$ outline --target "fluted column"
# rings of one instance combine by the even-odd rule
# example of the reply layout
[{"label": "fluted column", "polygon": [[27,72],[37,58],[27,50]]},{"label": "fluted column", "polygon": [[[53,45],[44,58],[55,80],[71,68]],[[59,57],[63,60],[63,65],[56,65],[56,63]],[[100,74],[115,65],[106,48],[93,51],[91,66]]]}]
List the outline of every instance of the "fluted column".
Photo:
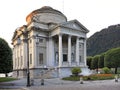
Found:
[{"label": "fluted column", "polygon": [[77,37],[76,40],[76,60],[78,66],[79,64],[79,37]]},{"label": "fluted column", "polygon": [[62,66],[63,58],[62,45],[62,34],[60,34],[59,37],[59,67],[61,67]]},{"label": "fluted column", "polygon": [[71,64],[71,36],[69,34],[68,39],[68,60],[70,66]]},{"label": "fluted column", "polygon": [[36,61],[37,63],[36,59],[37,61],[36,57],[37,53],[36,52],[36,37],[33,37],[32,39],[33,45],[32,43],[32,47],[34,47],[33,50],[33,54],[32,63],[32,67],[34,68],[37,66],[36,63],[37,65]]},{"label": "fluted column", "polygon": [[86,62],[86,39],[84,39],[84,65],[86,66],[87,65]]}]

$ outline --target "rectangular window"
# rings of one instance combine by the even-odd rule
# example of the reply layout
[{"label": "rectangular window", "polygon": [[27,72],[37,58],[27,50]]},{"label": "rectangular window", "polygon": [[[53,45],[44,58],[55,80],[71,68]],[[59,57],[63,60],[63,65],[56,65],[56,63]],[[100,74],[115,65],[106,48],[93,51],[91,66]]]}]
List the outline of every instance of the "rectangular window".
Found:
[{"label": "rectangular window", "polygon": [[41,38],[39,38],[39,42],[42,43],[43,43],[43,39]]},{"label": "rectangular window", "polygon": [[63,62],[67,62],[67,54],[63,54]]},{"label": "rectangular window", "polygon": [[32,64],[32,54],[30,54],[30,58],[29,61],[30,59],[30,64]]},{"label": "rectangular window", "polygon": [[81,57],[80,55],[79,58],[79,62],[82,62]]},{"label": "rectangular window", "polygon": [[43,64],[43,53],[40,53],[39,56],[39,64]]}]

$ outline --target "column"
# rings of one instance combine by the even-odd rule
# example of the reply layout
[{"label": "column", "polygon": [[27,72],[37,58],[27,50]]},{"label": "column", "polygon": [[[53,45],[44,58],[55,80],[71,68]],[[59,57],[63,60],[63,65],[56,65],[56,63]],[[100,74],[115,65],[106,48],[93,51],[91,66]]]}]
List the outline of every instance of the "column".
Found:
[{"label": "column", "polygon": [[79,37],[77,37],[76,40],[76,62],[78,66],[79,64]]},{"label": "column", "polygon": [[50,37],[49,40],[49,62],[48,60],[49,66],[54,66],[54,62],[55,58],[54,53],[54,43],[52,37]]},{"label": "column", "polygon": [[60,34],[59,37],[59,67],[63,66],[62,65],[63,59],[62,46],[62,34]]},{"label": "column", "polygon": [[86,62],[86,37],[84,40],[84,65],[86,66],[87,65]]},{"label": "column", "polygon": [[[32,44],[33,51],[32,52],[33,56],[32,54],[32,67],[35,68],[37,66],[36,63],[37,65],[36,60],[37,60],[36,57],[37,53],[36,52],[36,37],[33,37],[32,40],[33,43]],[[28,43],[29,43],[29,42],[28,41]],[[30,59],[29,58],[29,60],[30,60]]]},{"label": "column", "polygon": [[71,65],[71,36],[69,34],[68,39],[68,60],[70,67]]},{"label": "column", "polygon": [[27,67],[27,52],[28,54],[27,50],[27,46],[26,42],[23,42],[23,68],[26,69]]}]

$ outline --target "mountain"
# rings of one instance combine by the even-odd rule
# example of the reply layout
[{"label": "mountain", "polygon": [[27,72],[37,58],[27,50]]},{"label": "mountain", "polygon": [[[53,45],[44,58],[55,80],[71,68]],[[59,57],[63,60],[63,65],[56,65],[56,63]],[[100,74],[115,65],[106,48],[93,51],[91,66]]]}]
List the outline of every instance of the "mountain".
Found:
[{"label": "mountain", "polygon": [[105,52],[110,49],[113,48],[119,47],[120,45],[120,24],[116,25],[112,25],[107,28],[103,29],[99,32],[97,32],[89,38],[87,40],[87,54],[88,56],[92,56]]}]

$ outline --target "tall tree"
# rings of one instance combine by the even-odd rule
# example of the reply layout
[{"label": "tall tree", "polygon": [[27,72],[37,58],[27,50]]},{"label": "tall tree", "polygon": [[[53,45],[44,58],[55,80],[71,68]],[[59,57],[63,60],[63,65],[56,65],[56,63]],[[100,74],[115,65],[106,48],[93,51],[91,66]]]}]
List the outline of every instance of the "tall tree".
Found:
[{"label": "tall tree", "polygon": [[88,58],[87,56],[87,62],[88,68],[92,69],[91,68],[91,62],[93,57],[89,56]]},{"label": "tall tree", "polygon": [[98,62],[98,66],[99,68],[103,68],[104,66],[104,57],[105,53],[102,53],[99,58]]},{"label": "tall tree", "polygon": [[97,56],[94,56],[91,63],[91,67],[92,69],[96,69],[96,70],[98,74],[98,62],[100,55],[95,55]]},{"label": "tall tree", "polygon": [[106,52],[105,57],[105,62],[104,62],[106,67],[113,68],[115,68],[115,74],[117,74],[117,68],[120,67],[120,48],[113,48],[115,49],[111,49]]},{"label": "tall tree", "polygon": [[12,51],[8,44],[4,39],[0,38],[0,73],[5,73],[6,77],[8,75],[6,74],[12,71]]}]

